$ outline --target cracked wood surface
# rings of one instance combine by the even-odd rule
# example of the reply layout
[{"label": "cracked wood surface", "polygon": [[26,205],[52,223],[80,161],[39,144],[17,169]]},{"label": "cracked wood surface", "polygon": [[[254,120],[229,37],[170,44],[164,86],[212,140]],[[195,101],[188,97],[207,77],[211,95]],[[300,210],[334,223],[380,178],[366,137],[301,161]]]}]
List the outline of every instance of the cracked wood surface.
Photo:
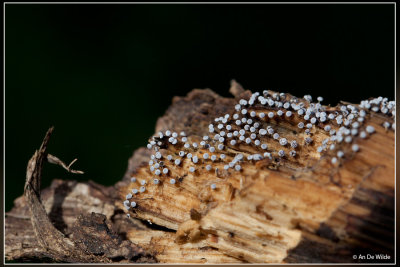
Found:
[{"label": "cracked wood surface", "polygon": [[[40,193],[40,175],[42,161],[46,159],[46,137],[44,144],[33,156],[28,167],[37,179],[26,185],[25,195],[15,200],[13,209],[5,215],[5,249],[6,259],[18,262],[103,262],[220,263],[261,262],[357,262],[352,259],[353,254],[386,253],[394,257],[394,133],[380,126],[387,118],[377,114],[370,117],[368,122],[375,127],[376,133],[369,138],[358,142],[362,151],[349,157],[339,166],[332,167],[329,156],[316,157],[309,151],[302,162],[273,169],[263,166],[264,162],[243,165],[241,175],[221,173],[217,191],[201,190],[194,183],[209,184],[210,176],[200,170],[195,182],[185,169],[175,174],[183,178],[178,188],[164,183],[162,189],[149,186],[145,196],[137,199],[138,207],[131,216],[136,218],[127,218],[121,203],[132,175],[145,179],[149,177],[148,169],[149,151],[143,148],[137,149],[129,161],[129,165],[123,180],[112,187],[104,187],[93,182],[83,183],[72,181],[54,180],[51,186]],[[172,105],[157,122],[156,131],[171,129],[175,131],[184,131],[194,140],[208,133],[208,125],[213,118],[231,112],[237,100],[252,94],[233,81],[230,91],[236,98],[222,98],[210,90],[194,90],[184,97],[174,97]],[[313,162],[308,169],[307,160]]]}]

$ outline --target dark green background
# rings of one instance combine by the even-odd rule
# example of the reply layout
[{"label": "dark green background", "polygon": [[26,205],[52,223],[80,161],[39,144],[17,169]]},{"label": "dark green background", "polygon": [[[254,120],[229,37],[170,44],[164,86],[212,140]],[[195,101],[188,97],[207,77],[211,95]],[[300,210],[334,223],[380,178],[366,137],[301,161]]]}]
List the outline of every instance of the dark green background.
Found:
[{"label": "dark green background", "polygon": [[68,162],[75,157],[79,158],[76,167],[87,172],[82,176],[69,175],[59,167],[46,164],[43,177],[43,186],[48,186],[53,178],[91,180],[110,186],[121,179],[127,166],[127,160],[135,149],[146,144],[147,138],[153,133],[156,119],[164,113],[174,95],[184,95],[193,88],[210,88],[227,97],[230,80],[234,78],[246,88],[254,90],[273,89],[301,96],[308,94],[325,96],[325,103],[336,104],[339,99],[356,102],[369,97],[382,95],[394,99],[394,5],[22,5],[6,4],[6,35],[5,149],[6,211],[11,208],[13,199],[22,194],[27,161],[40,144],[48,126],[55,125],[55,131],[50,143],[49,152]]}]

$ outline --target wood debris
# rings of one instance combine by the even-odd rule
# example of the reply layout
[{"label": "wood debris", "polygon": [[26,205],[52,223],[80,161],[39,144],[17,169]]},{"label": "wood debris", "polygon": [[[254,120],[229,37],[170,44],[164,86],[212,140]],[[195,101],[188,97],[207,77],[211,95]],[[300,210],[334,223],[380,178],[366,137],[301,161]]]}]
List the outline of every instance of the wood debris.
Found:
[{"label": "wood debris", "polygon": [[78,173],[57,158],[46,153],[48,137],[29,163],[25,196],[16,200],[14,209],[6,215],[6,259],[15,261],[86,262],[234,263],[248,262],[261,263],[338,263],[377,262],[355,259],[352,255],[381,253],[391,258],[380,262],[394,262],[394,132],[395,103],[382,97],[363,101],[359,104],[341,103],[335,107],[322,105],[322,97],[313,102],[311,96],[295,97],[290,94],[266,91],[254,94],[233,81],[230,90],[235,98],[224,98],[208,89],[203,90],[195,89],[185,97],[176,97],[164,116],[157,120],[155,135],[149,139],[148,149],[138,149],[129,161],[128,169],[123,180],[112,187],[107,188],[97,184],[55,180],[51,187],[40,193],[41,164],[45,160],[58,164],[68,171]]}]

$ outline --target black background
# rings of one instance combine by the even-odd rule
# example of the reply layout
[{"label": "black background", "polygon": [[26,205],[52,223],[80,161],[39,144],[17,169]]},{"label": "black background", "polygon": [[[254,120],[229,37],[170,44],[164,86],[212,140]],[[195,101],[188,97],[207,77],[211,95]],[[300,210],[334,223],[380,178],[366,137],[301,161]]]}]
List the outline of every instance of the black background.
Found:
[{"label": "black background", "polygon": [[324,103],[336,105],[339,100],[355,102],[371,97],[384,96],[394,99],[394,5],[360,4],[333,4],[313,5],[307,4],[217,5],[26,5],[7,4],[5,24],[6,36],[5,146],[6,211],[11,208],[13,199],[22,194],[27,160],[39,146],[48,127],[54,125],[55,131],[50,143],[49,152],[68,162],[77,157],[76,167],[87,172],[82,176],[70,175],[59,167],[47,164],[44,169],[43,186],[48,186],[53,178],[92,180],[109,186],[121,179],[127,166],[127,160],[135,149],[146,144],[147,139],[154,131],[156,119],[163,114],[175,95],[186,95],[192,88],[209,88],[227,97],[230,80],[235,79],[247,89],[256,90],[272,89],[300,96],[307,94],[324,97]]}]

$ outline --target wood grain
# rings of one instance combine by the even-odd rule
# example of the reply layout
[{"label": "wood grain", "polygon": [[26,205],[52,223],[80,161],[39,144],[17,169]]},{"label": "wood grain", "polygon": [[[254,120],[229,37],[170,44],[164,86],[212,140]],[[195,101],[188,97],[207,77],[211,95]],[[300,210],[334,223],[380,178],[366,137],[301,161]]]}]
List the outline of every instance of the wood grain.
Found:
[{"label": "wood grain", "polygon": [[[376,132],[365,139],[356,138],[361,152],[353,153],[349,145],[343,142],[337,146],[347,155],[337,164],[330,163],[334,152],[329,151],[319,154],[316,149],[328,135],[324,130],[313,129],[313,144],[309,146],[303,145],[304,135],[296,130],[299,118],[274,122],[278,130],[301,144],[296,158],[287,157],[277,161],[266,159],[257,162],[243,161],[241,171],[224,170],[224,161],[215,161],[213,171],[207,171],[202,160],[193,174],[188,169],[192,164],[189,159],[183,161],[179,168],[168,162],[164,162],[171,172],[157,186],[151,182],[154,177],[148,168],[149,151],[143,148],[137,150],[131,158],[124,178],[113,187],[104,187],[93,182],[85,183],[57,180],[40,194],[40,175],[42,162],[46,160],[46,138],[43,146],[34,155],[28,165],[28,174],[25,195],[15,200],[15,206],[6,216],[5,249],[6,259],[18,262],[149,262],[172,263],[238,263],[242,262],[275,263],[326,262],[337,263],[369,262],[352,258],[354,254],[389,254],[391,259],[378,262],[394,262],[394,131],[381,127],[385,121],[394,122],[391,117],[370,111],[365,122],[375,127]],[[230,91],[235,98],[221,97],[209,89],[203,90],[195,89],[184,97],[174,97],[171,105],[164,116],[157,120],[155,132],[171,129],[177,132],[185,131],[190,142],[200,142],[202,136],[208,134],[208,125],[215,117],[233,113],[235,103],[242,98],[249,98],[251,93],[233,81]],[[130,182],[131,176],[147,181],[146,192],[132,196],[137,206],[129,212],[131,218],[126,218],[126,211],[122,203],[127,193],[136,185]],[[227,146],[225,153],[229,160],[239,151],[245,155],[253,153],[258,149],[242,145]],[[165,153],[177,153],[180,147],[168,146],[163,148]],[[172,185],[168,182],[168,178],[175,178],[178,182]],[[199,148],[196,153],[203,155],[206,151]],[[209,189],[212,183],[216,184],[216,190]],[[276,144],[271,143],[271,150]]]}]

